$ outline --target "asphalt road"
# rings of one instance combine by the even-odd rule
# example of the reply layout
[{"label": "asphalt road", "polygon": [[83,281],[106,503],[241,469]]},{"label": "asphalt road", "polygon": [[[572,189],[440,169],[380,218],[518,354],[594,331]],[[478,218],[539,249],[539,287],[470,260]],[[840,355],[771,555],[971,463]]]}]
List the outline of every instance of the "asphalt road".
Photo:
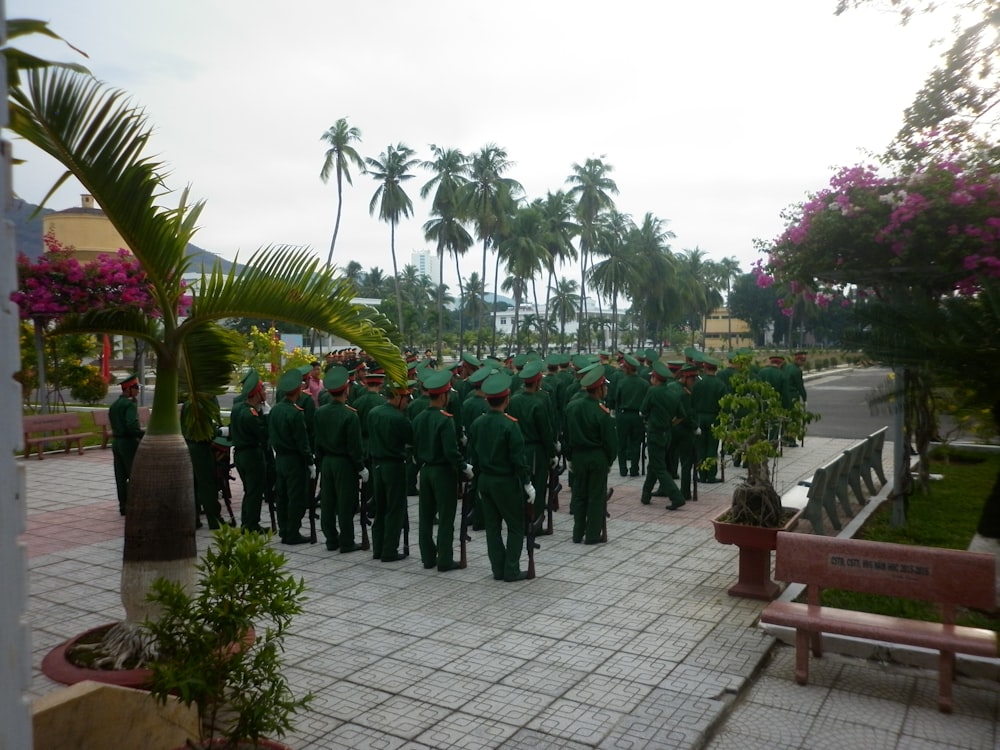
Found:
[{"label": "asphalt road", "polygon": [[864,368],[836,370],[815,375],[805,381],[808,410],[820,414],[821,418],[808,426],[807,436],[850,439],[864,437],[887,425],[891,428],[895,417],[885,405],[880,406],[877,414],[872,414],[866,398],[885,382],[891,370],[883,367]]}]

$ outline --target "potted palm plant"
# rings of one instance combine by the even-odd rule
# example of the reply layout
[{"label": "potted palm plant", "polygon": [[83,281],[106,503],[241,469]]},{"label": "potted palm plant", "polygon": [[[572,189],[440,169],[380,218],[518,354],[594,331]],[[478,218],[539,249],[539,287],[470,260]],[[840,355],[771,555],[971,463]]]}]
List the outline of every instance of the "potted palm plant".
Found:
[{"label": "potted palm plant", "polygon": [[196,706],[200,722],[200,736],[188,740],[188,747],[204,748],[285,747],[266,738],[283,737],[292,727],[293,716],[313,699],[311,694],[295,699],[282,669],[283,641],[293,617],[302,611],[305,583],[285,570],[286,557],[271,546],[266,537],[223,526],[215,534],[213,543],[196,566],[198,581],[192,593],[176,582],[162,577],[153,582],[148,598],[160,615],[143,623],[153,650],[151,694],[163,704],[173,695],[186,705]]},{"label": "potted palm plant", "polygon": [[720,412],[712,434],[721,441],[724,454],[733,456],[733,462],[746,470],[746,474],[734,489],[731,507],[712,519],[716,540],[725,544],[736,544],[739,548],[739,579],[728,591],[730,595],[769,600],[777,595],[779,588],[770,576],[771,551],[775,548],[777,531],[794,529],[802,511],[784,509],[773,482],[783,438],[802,439],[807,421],[814,416],[807,413],[801,402],[793,401],[790,406],[783,406],[781,397],[772,385],[756,375],[750,355],[740,355],[734,360],[737,370],[729,381],[731,391],[720,400]]}]

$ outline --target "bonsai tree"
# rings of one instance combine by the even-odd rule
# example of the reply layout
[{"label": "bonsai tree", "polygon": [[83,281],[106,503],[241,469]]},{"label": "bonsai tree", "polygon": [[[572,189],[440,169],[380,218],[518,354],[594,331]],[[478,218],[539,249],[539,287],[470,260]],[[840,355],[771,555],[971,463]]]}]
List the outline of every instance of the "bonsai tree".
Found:
[{"label": "bonsai tree", "polygon": [[[152,133],[143,111],[117,90],[108,89],[90,76],[69,69],[31,70],[9,91],[10,129],[67,168],[52,190],[74,176],[101,207],[145,272],[159,317],[128,307],[80,311],[62,317],[54,333],[115,333],[141,340],[156,356],[156,386],[148,428],[137,452],[130,482],[123,554],[122,597],[126,622],[108,632],[106,644],[116,664],[141,656],[144,645],[139,626],[151,614],[146,596],[151,582],[162,575],[190,586],[196,557],[193,473],[176,406],[182,378],[185,391],[197,395],[187,412],[202,436],[211,437],[212,398],[225,388],[242,358],[243,342],[234,332],[221,328],[216,321],[245,317],[285,321],[331,333],[365,350],[380,362],[390,378],[403,380],[406,370],[398,349],[387,336],[385,319],[371,309],[352,303],[354,286],[320,264],[308,249],[269,247],[255,253],[244,266],[235,265],[227,275],[217,263],[190,289],[181,282],[190,265],[185,251],[195,232],[203,203],[188,204],[188,190],[183,191],[175,208],[158,205],[168,193],[161,164],[145,151]],[[177,318],[178,305],[189,296],[191,309],[184,319]]]},{"label": "bonsai tree", "polygon": [[163,704],[174,694],[186,705],[196,705],[202,730],[195,747],[214,747],[235,748],[242,742],[255,743],[265,737],[283,737],[292,727],[293,716],[313,699],[311,694],[295,699],[282,668],[283,639],[294,616],[302,612],[305,584],[285,570],[286,557],[271,546],[265,535],[245,534],[224,524],[215,534],[214,544],[195,567],[199,578],[194,593],[189,593],[178,583],[162,577],[153,582],[148,598],[161,614],[144,624],[155,652],[151,692]]},{"label": "bonsai tree", "polygon": [[[757,378],[752,370],[753,360],[750,355],[739,355],[734,360],[737,370],[729,381],[731,391],[720,400],[718,420],[713,427],[713,435],[720,440],[724,453],[733,455],[734,463],[747,471],[746,477],[734,490],[728,522],[774,528],[782,525],[781,499],[772,484],[783,438],[801,439],[805,432],[805,424],[816,416],[807,412],[801,402],[793,401],[791,407],[783,407],[780,395],[771,384]],[[714,461],[714,457],[704,460]]]}]

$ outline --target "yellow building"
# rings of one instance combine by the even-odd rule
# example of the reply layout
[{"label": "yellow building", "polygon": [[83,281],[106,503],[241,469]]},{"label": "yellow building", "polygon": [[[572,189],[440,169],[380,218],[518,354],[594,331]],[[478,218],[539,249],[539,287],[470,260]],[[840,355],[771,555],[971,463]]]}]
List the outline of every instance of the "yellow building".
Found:
[{"label": "yellow building", "polygon": [[731,317],[727,308],[714,309],[705,322],[705,351],[728,351],[742,347],[751,347],[753,343],[753,338],[747,323],[740,319]]},{"label": "yellow building", "polygon": [[120,248],[128,249],[126,243],[114,228],[101,209],[97,207],[92,196],[85,194],[81,196],[81,206],[47,214],[43,219],[43,234],[51,233],[62,245],[75,247],[75,256],[80,263],[87,263],[101,254],[116,254]]}]

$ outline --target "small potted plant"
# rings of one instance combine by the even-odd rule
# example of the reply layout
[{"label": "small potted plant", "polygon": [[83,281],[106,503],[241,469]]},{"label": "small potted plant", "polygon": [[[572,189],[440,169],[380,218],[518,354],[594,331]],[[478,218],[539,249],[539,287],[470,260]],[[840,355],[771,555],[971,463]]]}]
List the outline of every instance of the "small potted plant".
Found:
[{"label": "small potted plant", "polygon": [[800,439],[804,436],[805,426],[814,416],[807,412],[801,402],[793,401],[790,407],[783,406],[781,397],[771,384],[757,377],[752,370],[752,357],[741,354],[735,361],[737,369],[729,381],[731,391],[720,400],[720,412],[712,434],[720,440],[726,454],[731,453],[735,465],[743,467],[748,473],[734,489],[731,508],[712,519],[717,541],[739,546],[739,581],[729,589],[730,595],[769,600],[776,596],[780,588],[770,578],[770,553],[775,547],[777,531],[793,529],[802,511],[783,509],[772,480],[784,439]]},{"label": "small potted plant", "polygon": [[152,695],[162,703],[172,694],[188,705],[195,704],[200,720],[200,737],[189,739],[187,748],[228,748],[287,747],[264,737],[281,738],[292,728],[293,716],[313,699],[311,694],[295,699],[282,669],[283,639],[293,617],[302,611],[305,583],[285,570],[286,557],[269,545],[266,537],[223,526],[214,533],[214,542],[196,567],[198,578],[193,594],[171,581],[160,577],[152,585],[148,599],[158,607],[159,616],[144,623],[157,655],[152,663]]}]

